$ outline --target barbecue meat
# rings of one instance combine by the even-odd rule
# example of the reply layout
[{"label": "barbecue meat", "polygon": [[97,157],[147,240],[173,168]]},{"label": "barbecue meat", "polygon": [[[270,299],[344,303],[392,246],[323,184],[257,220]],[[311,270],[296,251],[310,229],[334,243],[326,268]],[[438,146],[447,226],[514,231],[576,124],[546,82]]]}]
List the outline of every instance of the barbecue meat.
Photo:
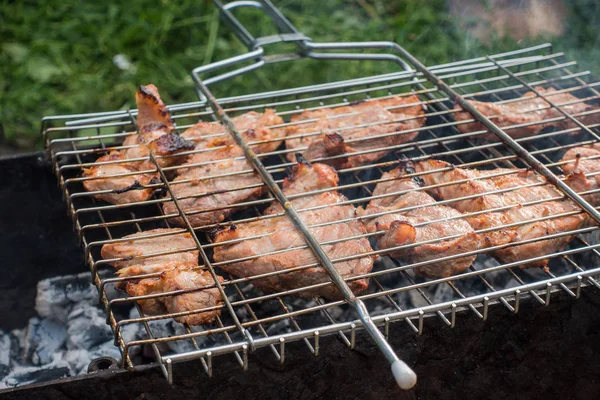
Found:
[{"label": "barbecue meat", "polygon": [[[568,129],[578,126],[568,119],[545,122],[541,122],[550,119],[564,117],[558,109],[551,107],[549,103],[532,92],[526,92],[520,100],[508,103],[482,102],[473,100],[469,101],[477,110],[492,120],[497,126],[502,127],[524,124],[529,124],[525,126],[506,130],[507,134],[516,139],[536,135],[545,128],[552,127],[559,129]],[[535,89],[566,112],[576,117],[580,122],[587,124],[597,123],[600,119],[600,113],[595,112],[582,116],[576,116],[581,113],[593,111],[598,107],[586,103],[569,93],[561,93],[552,88],[546,89],[539,87]],[[457,125],[457,129],[463,133],[486,130],[485,126],[478,122]],[[470,113],[465,111],[460,111],[454,114],[457,122],[475,119]],[[497,140],[496,136],[491,133],[482,136],[483,139],[493,141]]]},{"label": "barbecue meat", "polygon": [[[355,153],[389,147],[412,141],[419,132],[402,133],[402,131],[417,129],[425,124],[424,109],[416,95],[406,97],[393,97],[388,99],[368,101],[348,106],[307,111],[292,117],[291,121],[296,124],[288,128],[286,146],[288,150],[300,151],[307,160],[318,160],[329,157],[340,156],[331,160],[323,161],[339,168],[349,168],[374,162],[389,153],[389,149],[356,155],[351,154]],[[294,152],[289,152],[288,157],[293,162]],[[386,107],[397,107],[390,110]]]},{"label": "barbecue meat", "polygon": [[[133,277],[144,274],[162,273],[157,277],[126,281],[125,290],[131,296],[140,296],[164,293],[179,290],[201,289],[173,296],[167,295],[150,299],[138,301],[144,312],[149,315],[157,315],[200,310],[221,305],[222,299],[209,271],[200,271],[198,265],[198,251],[194,240],[188,232],[178,233],[181,229],[154,229],[126,236],[127,241],[105,244],[100,251],[103,259],[121,259],[111,263],[118,270],[117,274],[122,277]],[[209,323],[220,314],[220,308],[213,310],[177,317],[176,321],[193,325]],[[171,254],[144,257],[155,253],[177,251]],[[170,233],[171,235],[147,238],[142,237]]]},{"label": "barbecue meat", "polygon": [[[237,204],[260,198],[264,192],[262,181],[245,158],[242,149],[238,146],[227,146],[221,149],[194,154],[187,163],[180,169],[177,177],[171,184],[171,188],[187,218],[194,228],[209,229],[211,224],[215,224],[223,221],[232,213],[246,207],[233,207]],[[178,210],[173,200],[163,204],[163,210],[165,214],[178,214]],[[169,219],[174,225],[185,226],[184,220],[180,217]],[[198,163],[207,163],[202,165],[191,166]],[[227,174],[235,174],[228,176],[221,176]],[[244,188],[250,186],[254,187]]]},{"label": "barbecue meat", "polygon": [[579,192],[595,191],[582,196],[591,204],[595,206],[600,205],[600,191],[597,190],[600,188],[600,144],[596,143],[594,144],[570,149],[566,152],[561,160],[564,173],[567,174],[567,181],[570,187]]},{"label": "barbecue meat", "polygon": [[[281,144],[286,133],[284,128],[269,128],[272,126],[283,124],[282,118],[275,114],[274,109],[266,109],[264,113],[259,113],[251,111],[232,118],[231,121],[247,143],[256,143],[251,145],[252,149],[257,153],[265,153],[273,151]],[[222,124],[215,122],[205,122],[201,121],[191,127],[181,134],[182,137],[194,143],[197,149],[204,149],[208,147],[235,145],[235,141]]]},{"label": "barbecue meat", "polygon": [[[209,229],[213,225],[223,221],[233,212],[243,209],[245,207],[227,207],[257,199],[264,193],[262,181],[251,165],[244,157],[243,151],[219,123],[200,122],[184,132],[182,136],[194,142],[196,151],[178,171],[178,175],[172,183],[171,188],[181,207],[193,227]],[[247,143],[258,142],[251,148],[258,153],[271,152],[279,146],[285,134],[283,129],[269,128],[269,126],[284,123],[270,108],[263,113],[249,112],[231,119]],[[165,214],[178,214],[178,209],[173,201],[162,204]],[[185,226],[184,220],[179,216],[170,220],[178,226]],[[258,187],[242,188],[253,185]]]},{"label": "barbecue meat", "polygon": [[[139,296],[164,293],[181,290],[195,290],[177,295],[167,295],[147,300],[139,300],[143,312],[150,315],[158,315],[201,310],[214,307],[220,307],[223,301],[211,275],[208,271],[198,271],[182,264],[166,270],[157,278],[142,279],[138,282],[128,282],[126,290],[130,296]],[[178,322],[193,325],[199,325],[211,323],[221,312],[221,308],[173,318]],[[221,282],[223,279],[218,277]]]},{"label": "barbecue meat", "polygon": [[[154,85],[141,86],[136,95],[138,114],[137,122],[139,134],[128,136],[123,143],[124,146],[134,146],[126,149],[113,151],[99,158],[93,166],[83,170],[83,176],[90,179],[83,182],[84,188],[89,192],[110,190],[110,193],[94,194],[95,198],[114,204],[121,204],[144,201],[150,198],[156,189],[146,187],[159,182],[160,178],[155,166],[151,161],[126,161],[132,159],[148,157],[151,151],[157,156],[170,156],[179,152],[192,149],[194,145],[182,138],[176,133],[168,110],[160,98],[158,91]],[[167,166],[184,161],[179,157],[156,158],[160,166]],[[126,176],[113,176],[121,174],[133,174]],[[101,164],[106,162],[110,164]]]},{"label": "barbecue meat", "polygon": [[[426,186],[445,184],[456,181],[465,181],[461,183],[429,189],[430,194],[440,199],[447,200],[475,195],[481,195],[471,199],[458,200],[449,205],[464,213],[474,213],[503,207],[507,209],[472,215],[464,215],[466,219],[476,231],[487,229],[494,230],[480,234],[486,246],[498,246],[531,239],[541,239],[549,235],[571,231],[583,227],[588,221],[583,213],[537,221],[513,227],[506,227],[508,225],[575,211],[582,211],[572,200],[549,200],[553,198],[563,197],[561,193],[540,176],[532,172],[507,169],[498,169],[483,171],[469,169],[457,168],[445,162],[434,160],[427,160],[415,164],[415,171],[428,173],[421,176]],[[521,245],[515,245],[490,252],[503,263],[516,262],[530,258],[543,256],[559,251],[572,240],[572,235],[557,238],[537,241]],[[526,267],[542,266],[547,267],[548,259],[530,263]],[[549,201],[529,205],[522,204],[546,199]],[[502,173],[506,175],[491,177]]]},{"label": "barbecue meat", "polygon": [[[291,220],[284,216],[277,216],[268,219],[235,225],[216,234],[214,242],[223,244],[214,248],[214,259],[218,262],[234,261],[232,263],[219,265],[222,269],[238,277],[251,277],[262,274],[286,270],[318,262],[309,248],[297,248],[306,245],[303,235],[296,230]],[[318,194],[311,194],[291,200],[292,204],[297,210],[325,205],[329,207],[306,211],[300,211],[300,217],[307,226],[330,223],[324,226],[309,228],[310,232],[320,243],[329,242],[365,234],[367,230],[362,223],[355,219],[355,208],[350,205],[338,205],[347,199],[337,191],[328,191]],[[338,181],[337,174],[331,167],[321,164],[299,163],[293,175],[284,181],[283,192],[288,195],[335,187]],[[310,268],[252,280],[254,285],[266,292],[280,292],[331,281],[328,274],[320,265]],[[344,257],[356,256],[372,252],[369,241],[363,237],[330,244],[322,244],[322,248],[332,260]],[[371,271],[375,257],[368,255],[362,257],[335,263],[335,267],[342,277],[346,279]],[[329,285],[293,293],[300,297],[309,297],[322,296],[328,299],[339,299],[341,295],[335,286]],[[352,291],[357,294],[368,288],[368,279],[359,279],[347,282]],[[267,210],[267,215],[283,211],[281,207],[274,205]],[[239,261],[234,260],[248,257],[256,257],[249,260]],[[236,239],[246,239],[233,243],[225,243]],[[335,222],[349,218],[350,222]]]},{"label": "barbecue meat", "polygon": [[[371,200],[364,210],[359,209],[365,220],[370,215],[388,212],[387,214],[378,216],[369,220],[366,226],[369,232],[385,231],[385,234],[377,238],[377,244],[380,249],[384,249],[454,236],[456,237],[394,251],[388,255],[392,257],[404,258],[411,263],[418,263],[477,250],[480,246],[479,237],[474,232],[470,224],[461,218],[461,213],[450,207],[443,205],[437,205],[435,200],[428,194],[421,190],[417,179],[401,179],[405,172],[402,167],[383,174],[382,182],[378,183],[373,192],[373,196],[387,196]],[[430,278],[441,278],[461,273],[471,265],[477,256],[473,255],[454,259],[432,263],[415,268],[415,273]],[[407,207],[425,206],[407,211]]]},{"label": "barbecue meat", "polygon": [[[117,274],[128,276],[158,272],[164,270],[166,265],[173,263],[182,266],[193,267],[197,265],[199,252],[196,248],[196,244],[190,233],[186,232],[178,233],[182,229],[168,229],[160,228],[140,232],[123,237],[128,241],[123,241],[105,244],[101,250],[102,259],[121,259],[110,263],[119,270]],[[147,255],[165,252],[173,252],[175,253],[147,257]],[[144,238],[144,236],[165,235],[163,236]]]}]

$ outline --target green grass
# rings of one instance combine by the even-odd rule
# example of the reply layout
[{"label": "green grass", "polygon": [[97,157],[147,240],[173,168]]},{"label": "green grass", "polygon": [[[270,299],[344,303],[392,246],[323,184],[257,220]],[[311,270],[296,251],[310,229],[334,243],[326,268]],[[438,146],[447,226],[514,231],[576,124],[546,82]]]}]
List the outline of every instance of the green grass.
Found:
[{"label": "green grass", "polygon": [[[207,1],[189,0],[80,2],[49,0],[42,3],[4,0],[0,4],[0,140],[2,145],[24,150],[41,149],[39,133],[40,119],[46,115],[107,111],[134,107],[133,93],[139,84],[156,83],[166,103],[197,100],[189,73],[194,67],[247,51],[220,21],[214,5]],[[465,58],[476,54],[509,50],[545,40],[537,38],[520,43],[496,37],[485,46],[458,29],[447,13],[444,0],[423,1],[417,0],[393,1],[289,0],[275,2],[300,30],[317,41],[393,40],[401,44],[428,65]],[[224,95],[332,80],[389,70],[389,66],[378,63],[350,63],[341,67],[337,64],[291,62],[261,71],[250,79],[238,78],[218,86],[217,95]],[[558,50],[568,50],[568,56],[583,61],[583,66],[597,73],[600,56],[598,25],[600,5],[590,0],[572,2],[567,35],[555,42]],[[274,33],[273,28],[255,13],[243,12],[240,18],[257,36]],[[132,67],[123,71],[114,64],[113,57],[121,53],[131,61]]]}]

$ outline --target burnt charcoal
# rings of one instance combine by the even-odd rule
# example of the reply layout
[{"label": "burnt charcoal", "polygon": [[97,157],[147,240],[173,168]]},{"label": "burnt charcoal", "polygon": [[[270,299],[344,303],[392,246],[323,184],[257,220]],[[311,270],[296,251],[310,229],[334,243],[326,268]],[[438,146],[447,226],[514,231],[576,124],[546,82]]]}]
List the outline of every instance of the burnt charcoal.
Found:
[{"label": "burnt charcoal", "polygon": [[37,383],[66,377],[70,375],[70,371],[66,362],[62,361],[58,361],[42,367],[17,367],[0,382],[0,389],[14,387],[33,383]]},{"label": "burnt charcoal", "polygon": [[[111,357],[119,361],[121,360],[121,354],[119,349],[114,344],[112,340],[95,347],[92,351],[89,352],[90,357],[88,363],[92,360],[96,358],[103,357]],[[87,370],[87,365],[86,368]]]},{"label": "burnt charcoal", "polygon": [[[149,323],[150,329],[154,337],[172,337],[189,333],[183,325],[171,319],[151,321]],[[196,350],[196,347],[191,339],[187,339],[185,340],[180,340],[167,342],[166,344],[170,352],[179,353]],[[201,347],[209,343],[214,343],[214,338],[209,339],[204,336],[194,338],[198,346]],[[200,326],[190,326],[190,330],[193,332],[201,332],[205,330]],[[147,339],[148,337],[145,329],[139,332],[140,339]]]},{"label": "burnt charcoal", "polygon": [[11,356],[14,352],[14,347],[15,341],[11,336],[11,335],[0,330],[0,379],[4,378],[10,371],[11,360]]},{"label": "burnt charcoal", "polygon": [[94,304],[98,303],[98,295],[97,290],[93,287],[90,273],[82,273],[80,274],[56,277],[43,280],[38,282],[37,289],[36,304],[35,308],[39,315],[43,317],[52,318],[66,323],[69,312],[73,305],[83,302]]},{"label": "burnt charcoal", "polygon": [[68,365],[70,370],[71,375],[78,375],[87,372],[87,367],[92,358],[87,350],[83,349],[75,349],[62,352],[60,356]]},{"label": "burnt charcoal", "polygon": [[106,323],[104,313],[98,308],[89,304],[82,303],[73,307],[72,311],[68,314],[68,334],[67,347],[70,349],[84,349],[89,350],[112,339],[112,331]]},{"label": "burnt charcoal", "polygon": [[33,318],[29,321],[25,337],[24,353],[25,359],[35,365],[40,365],[49,363],[52,359],[53,354],[64,345],[67,338],[67,330],[65,326],[59,322],[48,318],[43,319]]}]

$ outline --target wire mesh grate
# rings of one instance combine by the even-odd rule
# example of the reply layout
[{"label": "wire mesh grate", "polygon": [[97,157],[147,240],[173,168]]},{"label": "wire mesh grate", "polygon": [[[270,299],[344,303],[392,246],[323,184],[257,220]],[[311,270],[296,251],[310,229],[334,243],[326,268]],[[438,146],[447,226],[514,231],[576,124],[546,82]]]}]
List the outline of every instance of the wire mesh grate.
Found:
[{"label": "wire mesh grate", "polygon": [[[212,308],[222,310],[213,324],[199,327],[179,323],[176,335],[166,335],[160,324],[178,317],[210,311],[206,309],[147,316],[138,301],[193,292],[191,288],[135,297],[118,290],[125,282],[160,276],[160,272],[119,278],[112,274],[111,260],[103,259],[100,252],[102,245],[125,241],[124,236],[157,228],[174,228],[173,217],[202,214],[213,210],[162,212],[166,194],[176,197],[172,187],[189,183],[172,179],[181,165],[162,167],[158,160],[174,156],[154,156],[131,161],[151,161],[154,168],[144,172],[159,172],[160,180],[148,186],[156,191],[150,200],[112,206],[94,198],[94,193],[84,191],[82,171],[97,164],[96,158],[110,151],[127,149],[122,140],[136,134],[135,111],[44,118],[42,130],[49,154],[107,314],[107,320],[115,334],[115,343],[122,350],[124,366],[132,368],[141,361],[129,356],[131,347],[150,346],[166,376],[171,362],[198,359],[211,376],[214,355],[232,354],[245,369],[249,347],[269,347],[276,360],[283,362],[286,341],[303,340],[308,350],[317,355],[320,335],[337,333],[349,347],[353,347],[354,330],[362,326],[346,302],[321,298],[303,299],[296,296],[307,287],[270,293],[259,291],[252,283],[257,276],[241,278],[226,274],[221,267],[240,260],[215,262],[213,250],[223,244],[213,242],[213,231],[257,220],[266,224],[283,214],[263,215],[265,208],[275,200],[271,194],[236,204],[232,216],[220,222],[196,228],[186,224],[167,234],[147,235],[152,238],[189,232],[198,240],[194,248],[202,252],[198,268],[223,276],[224,303]],[[600,275],[598,227],[592,224],[574,230],[556,233],[543,238],[573,237],[566,247],[548,255],[548,268],[519,268],[535,258],[505,264],[488,255],[489,249],[475,250],[476,260],[464,273],[441,278],[426,279],[413,272],[422,264],[456,259],[464,254],[416,263],[388,256],[394,249],[374,249],[370,254],[380,256],[372,271],[348,280],[367,278],[370,282],[369,289],[359,295],[376,322],[388,331],[390,323],[403,320],[414,333],[422,332],[424,316],[436,315],[453,328],[457,310],[463,308],[486,320],[490,303],[498,302],[515,313],[522,297],[531,296],[541,304],[548,304],[552,292],[559,289],[576,298],[582,285],[600,286],[595,278]],[[372,192],[377,184],[386,181],[381,175],[406,161],[444,160],[460,167],[487,170],[498,176],[513,174],[530,169],[524,159],[500,141],[486,141],[490,134],[485,128],[464,132],[459,128],[478,121],[454,119],[459,109],[437,86],[419,73],[399,72],[331,84],[219,99],[219,103],[232,118],[247,112],[274,109],[284,122],[270,128],[283,129],[299,124],[290,118],[308,110],[350,105],[367,100],[416,95],[427,109],[425,123],[413,129],[417,138],[381,149],[365,149],[364,154],[385,150],[388,155],[368,164],[338,169],[339,186],[324,191],[338,190],[348,199],[343,203],[362,208],[377,196]],[[598,82],[592,82],[588,71],[576,71],[576,63],[565,60],[563,55],[543,46],[530,49],[528,53],[481,58],[430,68],[465,99],[511,105],[533,88],[555,88],[558,93],[570,93],[580,102],[599,105]],[[588,123],[599,108],[580,115],[559,115],[540,121],[501,126],[506,133],[526,127],[573,118],[584,126],[545,127],[539,134],[515,140],[556,175],[562,175],[560,159],[567,149],[598,142],[599,123]],[[215,115],[205,102],[169,107],[178,131],[183,132],[199,121],[216,121]],[[274,150],[256,155],[279,186],[295,164],[286,157],[290,151],[283,145]],[[144,327],[147,337],[130,340],[122,332],[131,325]],[[547,215],[543,219],[555,220],[584,212],[581,208],[566,215]],[[296,272],[316,267],[315,263],[293,267]],[[261,277],[283,275],[290,270],[264,273]],[[383,133],[388,136],[407,135],[411,131]],[[398,114],[398,123],[416,118]],[[372,242],[381,232],[364,233]],[[336,155],[313,161],[334,162]],[[222,179],[228,176],[217,172],[210,179]],[[562,193],[554,199],[545,198],[539,202],[564,199]],[[238,176],[253,173],[251,169],[237,172]],[[404,177],[420,177],[423,173],[409,173]],[[437,204],[452,204],[455,200],[440,200]],[[193,155],[209,149],[179,153]],[[323,287],[334,283],[322,282],[312,286]],[[305,193],[288,197],[297,198],[315,193]],[[225,129],[214,137],[229,135]],[[423,242],[398,247],[417,247]],[[327,204],[312,209],[326,210]],[[242,179],[240,189],[247,189]]]}]

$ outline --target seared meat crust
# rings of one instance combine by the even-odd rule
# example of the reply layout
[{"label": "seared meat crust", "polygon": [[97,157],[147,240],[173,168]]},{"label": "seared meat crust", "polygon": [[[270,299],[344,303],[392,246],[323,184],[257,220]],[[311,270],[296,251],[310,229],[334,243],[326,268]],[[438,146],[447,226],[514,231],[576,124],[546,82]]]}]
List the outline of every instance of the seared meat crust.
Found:
[{"label": "seared meat crust", "polygon": [[[529,171],[519,171],[507,169],[497,169],[485,171],[457,168],[445,162],[432,160],[415,163],[415,171],[429,173],[421,176],[426,186],[437,185],[457,181],[467,181],[453,185],[436,187],[429,190],[432,195],[440,199],[447,200],[474,195],[481,195],[471,199],[458,200],[450,205],[463,213],[474,213],[503,207],[507,209],[472,215],[464,215],[466,219],[476,231],[492,228],[490,232],[480,233],[486,246],[498,246],[531,239],[539,239],[552,234],[571,231],[582,227],[589,222],[584,214],[578,214],[543,220],[512,227],[508,225],[575,211],[581,210],[572,200],[549,200],[563,195],[539,175]],[[490,252],[503,263],[516,262],[530,258],[539,257],[559,251],[572,240],[572,235],[513,246]],[[547,267],[548,259],[527,264],[526,267]],[[546,199],[549,201],[526,206],[522,204]],[[490,177],[491,175],[505,173],[505,175]],[[569,184],[578,184],[574,181]]]},{"label": "seared meat crust", "polygon": [[[148,316],[199,310],[206,308],[220,306],[223,301],[210,272],[198,270],[198,250],[194,250],[196,244],[190,233],[175,233],[181,229],[153,229],[126,236],[127,241],[105,244],[100,251],[104,259],[122,258],[111,263],[117,270],[117,274],[122,277],[134,277],[140,275],[161,272],[158,277],[127,281],[124,288],[130,296],[142,296],[180,290],[201,289],[177,295],[169,295],[138,301],[143,310]],[[176,321],[193,325],[211,323],[222,311],[218,308],[213,310],[176,317]],[[167,234],[172,232],[175,234],[160,237],[140,238],[148,235]],[[175,253],[151,256],[152,254],[171,251]]]},{"label": "seared meat crust", "polygon": [[[477,110],[492,120],[497,126],[502,127],[515,125],[528,124],[527,126],[509,129],[505,132],[515,139],[536,135],[546,127],[554,127],[558,129],[567,129],[576,127],[575,123],[567,119],[545,122],[541,122],[549,119],[563,117],[562,113],[557,109],[550,107],[549,103],[532,92],[526,92],[519,101],[507,103],[483,102],[473,100],[469,101]],[[569,114],[574,115],[594,110],[598,108],[586,103],[569,93],[557,93],[554,88],[546,89],[540,87],[535,89]],[[457,125],[457,129],[462,133],[486,130],[485,126],[478,122]],[[600,112],[576,117],[580,122],[586,124],[597,123],[600,119]],[[465,111],[455,112],[455,120],[459,122],[474,119],[470,113]],[[497,141],[496,136],[492,133],[481,136],[484,140]]]},{"label": "seared meat crust", "polygon": [[[419,132],[395,133],[422,127],[425,121],[424,109],[416,95],[405,97],[392,97],[387,99],[367,101],[347,106],[306,111],[292,117],[291,121],[295,124],[287,129],[286,149],[300,151],[308,161],[335,156],[341,156],[324,162],[340,168],[348,168],[371,163],[388,154],[391,150],[385,150],[355,155],[353,153],[388,147],[412,141]],[[287,159],[294,161],[294,152],[290,152]],[[388,111],[386,107],[398,107]]]},{"label": "seared meat crust", "polygon": [[[262,181],[251,165],[245,158],[242,150],[220,124],[200,122],[184,132],[182,136],[195,143],[195,149],[200,151],[191,156],[178,170],[178,174],[171,185],[174,195],[179,198],[179,204],[193,227],[209,229],[209,226],[223,221],[233,212],[241,210],[246,207],[232,207],[238,204],[260,198],[265,191],[263,186],[241,189],[247,186],[262,185]],[[257,153],[271,152],[279,146],[286,131],[268,126],[284,123],[270,108],[263,113],[249,112],[231,119],[246,141],[250,143],[257,142],[252,148]],[[178,213],[175,203],[171,201],[163,204],[164,214],[174,214]],[[186,226],[182,217],[175,217],[170,221],[179,226]],[[222,176],[236,173],[236,175]]]},{"label": "seared meat crust", "polygon": [[[373,196],[387,196],[371,200],[365,209],[359,209],[359,214],[363,215],[369,232],[385,231],[384,235],[377,237],[377,244],[380,249],[385,249],[439,239],[452,236],[456,237],[395,251],[389,254],[392,257],[403,258],[412,263],[418,263],[477,250],[480,246],[480,240],[469,223],[460,217],[461,213],[450,207],[443,205],[438,205],[432,197],[423,191],[419,191],[420,185],[413,179],[401,179],[405,173],[404,168],[398,168],[382,175],[383,182],[378,183],[373,192]],[[424,277],[433,278],[447,277],[463,272],[472,264],[477,256],[473,255],[445,261],[436,262],[415,268],[415,272]],[[369,215],[386,212],[398,211],[368,219]],[[426,206],[409,210],[406,207]]]},{"label": "seared meat crust", "polygon": [[[222,269],[238,277],[250,277],[271,272],[286,270],[318,262],[311,250],[307,248],[297,249],[306,244],[303,236],[286,216],[278,216],[260,221],[238,224],[216,234],[214,242],[223,244],[214,248],[214,258],[216,262],[234,261],[241,258],[256,257],[249,260],[220,265]],[[301,197],[291,200],[292,205],[298,210],[325,205],[330,207],[298,212],[302,220],[308,226],[333,222],[329,225],[309,228],[313,236],[321,243],[362,235],[367,232],[364,225],[355,218],[355,208],[350,205],[337,205],[347,199],[335,190]],[[321,164],[299,163],[293,175],[284,182],[283,190],[286,195],[298,194],[320,189],[336,187],[338,179],[336,172],[331,167]],[[279,292],[331,281],[328,274],[320,265],[310,268],[258,279],[251,281],[254,285],[266,292]],[[363,238],[321,245],[332,260],[344,257],[356,256],[372,251],[368,240]],[[370,255],[333,264],[342,276],[347,278],[368,273],[373,267],[374,257]],[[333,284],[295,293],[299,297],[323,296],[328,299],[339,299],[341,295]],[[360,279],[347,282],[354,293],[358,294],[368,287],[368,279]],[[281,206],[273,204],[265,214],[283,212]],[[233,243],[224,242],[243,238],[247,239]],[[350,222],[335,222],[351,218]]]},{"label": "seared meat crust", "polygon": [[[94,195],[95,198],[114,204],[123,204],[148,200],[154,192],[155,188],[147,188],[148,185],[160,182],[160,176],[154,164],[149,160],[128,162],[127,160],[148,157],[152,150],[156,156],[170,155],[193,148],[193,144],[183,139],[176,133],[168,110],[160,98],[157,88],[153,85],[141,86],[135,95],[138,108],[138,116],[137,121],[139,134],[129,136],[124,140],[123,145],[132,147],[121,150],[112,151],[98,159],[97,163],[120,161],[118,163],[98,164],[83,170],[83,176],[89,178],[100,178],[83,181],[84,188],[89,192],[110,190],[112,192]],[[184,161],[181,157],[157,158],[159,165],[168,166]],[[139,172],[141,173],[126,176],[112,177],[114,175]]]}]

